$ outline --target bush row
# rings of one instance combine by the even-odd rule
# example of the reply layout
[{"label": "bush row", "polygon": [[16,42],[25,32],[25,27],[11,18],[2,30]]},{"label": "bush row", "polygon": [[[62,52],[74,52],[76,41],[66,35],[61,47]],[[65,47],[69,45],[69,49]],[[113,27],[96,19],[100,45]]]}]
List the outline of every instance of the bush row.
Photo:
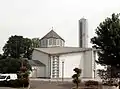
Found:
[{"label": "bush row", "polygon": [[93,85],[98,86],[99,82],[98,84],[98,81],[88,80],[90,81],[86,81],[85,84],[85,86],[89,86]]},{"label": "bush row", "polygon": [[16,87],[14,88],[23,87],[28,87],[29,83],[29,80],[25,79],[18,79],[16,80],[4,81],[0,81],[0,87]]},{"label": "bush row", "polygon": [[118,84],[116,83],[111,83],[113,84],[108,83],[104,83],[101,85],[112,86],[118,86]]}]

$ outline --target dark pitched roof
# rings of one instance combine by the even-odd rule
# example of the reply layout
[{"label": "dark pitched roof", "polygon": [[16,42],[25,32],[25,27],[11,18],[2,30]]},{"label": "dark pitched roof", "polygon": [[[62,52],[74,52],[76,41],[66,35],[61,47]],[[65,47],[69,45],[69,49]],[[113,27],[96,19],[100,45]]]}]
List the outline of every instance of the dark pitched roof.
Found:
[{"label": "dark pitched roof", "polygon": [[30,65],[33,66],[44,66],[46,65],[42,63],[38,60],[29,60]]},{"label": "dark pitched roof", "polygon": [[86,48],[72,47],[50,47],[48,48],[37,48],[33,49],[47,54],[63,54],[72,53],[76,53],[85,51],[94,50],[91,48]]},{"label": "dark pitched roof", "polygon": [[46,39],[51,38],[62,39],[64,42],[64,39],[59,36],[55,31],[51,30],[50,32],[46,34],[43,38],[39,39],[41,40],[45,38],[48,38]]}]

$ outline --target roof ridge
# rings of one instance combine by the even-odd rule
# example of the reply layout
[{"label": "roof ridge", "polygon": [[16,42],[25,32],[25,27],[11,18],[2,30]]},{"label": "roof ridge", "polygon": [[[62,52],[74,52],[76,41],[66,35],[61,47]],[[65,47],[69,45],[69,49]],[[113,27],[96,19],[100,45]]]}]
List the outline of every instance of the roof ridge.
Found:
[{"label": "roof ridge", "polygon": [[30,65],[35,66],[45,66],[45,64],[38,60],[29,60]]},{"label": "roof ridge", "polygon": [[64,39],[57,34],[54,30],[52,30],[48,32],[45,36],[40,39],[41,40],[45,38],[58,38],[63,40],[64,42]]}]

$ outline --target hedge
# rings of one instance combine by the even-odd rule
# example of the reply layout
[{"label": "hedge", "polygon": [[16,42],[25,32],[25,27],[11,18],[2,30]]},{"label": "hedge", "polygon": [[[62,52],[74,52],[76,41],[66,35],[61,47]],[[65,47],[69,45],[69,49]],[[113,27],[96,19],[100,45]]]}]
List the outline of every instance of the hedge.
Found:
[{"label": "hedge", "polygon": [[29,83],[29,80],[27,79],[18,79],[16,80],[4,81],[0,81],[0,87],[12,87],[16,88],[21,87],[28,87]]},{"label": "hedge", "polygon": [[98,81],[88,80],[90,81],[86,81],[85,84],[85,86],[89,86],[93,85],[98,86],[99,82],[98,84]]}]

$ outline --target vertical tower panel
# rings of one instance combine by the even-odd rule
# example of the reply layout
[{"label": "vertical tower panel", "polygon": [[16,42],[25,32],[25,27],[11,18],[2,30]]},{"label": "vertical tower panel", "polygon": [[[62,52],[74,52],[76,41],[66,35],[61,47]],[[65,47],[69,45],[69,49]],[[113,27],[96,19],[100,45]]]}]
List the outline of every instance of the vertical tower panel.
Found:
[{"label": "vertical tower panel", "polygon": [[79,20],[79,47],[82,48],[88,48],[88,27],[87,20],[83,18]]}]

